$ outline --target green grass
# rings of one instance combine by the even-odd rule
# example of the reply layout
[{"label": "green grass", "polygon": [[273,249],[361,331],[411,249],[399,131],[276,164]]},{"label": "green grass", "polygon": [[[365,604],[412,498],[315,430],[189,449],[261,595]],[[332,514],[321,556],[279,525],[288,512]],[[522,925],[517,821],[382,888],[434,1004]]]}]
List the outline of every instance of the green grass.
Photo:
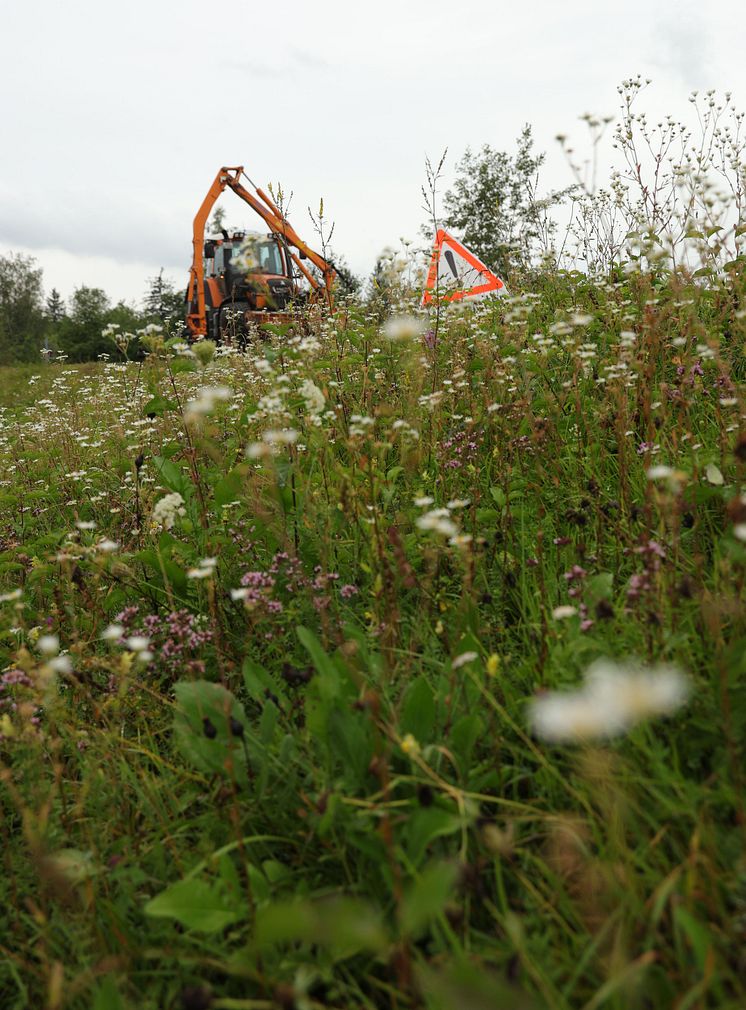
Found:
[{"label": "green grass", "polygon": [[[360,305],[256,340],[247,351],[200,363],[155,338],[143,363],[2,370],[0,605],[0,810],[3,900],[0,904],[0,1005],[9,1008],[405,1008],[742,1008],[746,999],[746,820],[744,809],[746,686],[744,415],[745,326],[735,279],[706,288],[634,274],[614,285],[565,274],[537,279],[531,293],[473,311],[442,313],[435,347],[418,336],[392,344]],[[687,706],[611,740],[556,746],[530,732],[526,706],[543,689],[572,689],[598,658],[676,664],[692,681]],[[233,394],[196,416],[189,406],[202,387],[229,387]],[[416,520],[446,506],[457,535],[423,529]],[[149,659],[103,631],[115,624],[148,640]],[[171,526],[156,523],[153,509],[168,493],[182,496]],[[39,651],[43,635],[58,635],[63,659]],[[262,435],[291,428],[297,440],[269,443]],[[646,471],[664,463],[678,474],[652,481]],[[561,620],[553,610],[572,605],[579,613]],[[310,379],[325,398],[311,408]]]}]

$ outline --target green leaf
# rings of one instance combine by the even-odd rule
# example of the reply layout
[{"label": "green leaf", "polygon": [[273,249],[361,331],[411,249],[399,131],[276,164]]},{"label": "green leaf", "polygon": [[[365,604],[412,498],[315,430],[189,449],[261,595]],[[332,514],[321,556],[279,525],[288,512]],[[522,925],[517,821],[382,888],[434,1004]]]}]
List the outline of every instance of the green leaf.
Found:
[{"label": "green leaf", "polygon": [[193,484],[180,468],[170,460],[160,456],[155,456],[153,459],[153,464],[164,486],[170,490],[181,494],[185,501],[192,495]]},{"label": "green leaf", "polygon": [[674,907],[674,921],[678,929],[684,933],[694,953],[697,965],[701,973],[704,971],[708,953],[712,945],[712,939],[708,930],[697,918],[682,905]]},{"label": "green leaf", "polygon": [[612,596],[613,584],[613,574],[609,572],[602,572],[588,579],[585,590],[585,600],[589,607],[593,607],[602,600],[607,600]]},{"label": "green leaf", "polygon": [[162,416],[168,411],[178,410],[178,406],[175,402],[163,397],[159,395],[156,395],[142,407],[142,411],[144,415],[153,415]]},{"label": "green leaf", "polygon": [[413,865],[419,865],[429,844],[437,837],[450,835],[460,830],[461,826],[461,818],[440,807],[435,806],[418,810],[410,816],[406,830],[406,848]]},{"label": "green leaf", "polygon": [[379,914],[374,908],[362,902],[346,898],[331,898],[320,901],[299,901],[277,902],[258,910],[256,919],[255,938],[259,947],[298,942],[318,945],[329,949],[335,961],[347,958],[363,950],[383,951],[389,942]]},{"label": "green leaf", "polygon": [[427,1010],[509,1010],[539,1010],[539,1004],[522,992],[514,989],[496,975],[494,971],[480,967],[471,961],[465,959],[446,963],[435,968],[421,960],[414,965],[415,974],[420,988],[425,996]]},{"label": "green leaf", "polygon": [[356,713],[336,705],[329,714],[327,726],[327,738],[330,747],[342,764],[346,772],[358,786],[362,784],[366,777],[368,768],[373,755],[373,747],[368,720],[362,713]]},{"label": "green leaf", "polygon": [[418,742],[423,743],[431,739],[434,727],[436,715],[435,701],[432,689],[424,676],[419,676],[408,688],[405,695],[400,718],[400,732],[402,736],[410,732]]},{"label": "green leaf", "polygon": [[[174,717],[174,736],[177,747],[185,759],[200,771],[209,774],[221,774],[233,778],[245,775],[246,760],[245,751],[240,739],[231,733],[230,722],[232,718],[243,724],[245,733],[250,727],[242,705],[235,698],[232,693],[220,685],[203,680],[193,681],[181,681],[175,685],[176,706]],[[205,726],[211,727],[210,735],[206,735]]]},{"label": "green leaf", "polygon": [[124,1006],[113,976],[110,975],[105,977],[95,989],[92,1007],[92,1010],[124,1010]]},{"label": "green leaf", "polygon": [[216,483],[213,492],[215,507],[219,509],[240,498],[242,492],[246,468],[241,466],[232,470]]},{"label": "green leaf", "polygon": [[244,685],[248,694],[263,706],[267,698],[267,692],[274,694],[284,706],[287,701],[287,697],[283,685],[269,674],[263,666],[247,656],[244,660],[242,669]]},{"label": "green leaf", "polygon": [[439,862],[428,865],[414,884],[403,898],[400,911],[400,921],[402,933],[407,936],[415,936],[421,933],[431,920],[442,913],[455,885],[458,874],[458,868],[455,863]]},{"label": "green leaf", "polygon": [[297,626],[296,632],[301,643],[308,652],[319,677],[320,695],[325,698],[336,697],[340,692],[340,676],[334,661],[327,654],[314,634],[308,629],[302,626]]},{"label": "green leaf", "polygon": [[460,761],[462,769],[468,770],[471,760],[472,751],[483,730],[483,721],[477,713],[472,713],[463,716],[457,720],[452,729],[449,738],[450,746]]},{"label": "green leaf", "polygon": [[175,883],[148,902],[145,907],[145,913],[153,917],[173,918],[186,928],[208,933],[216,932],[239,921],[243,916],[242,912],[229,901],[222,886],[218,882],[212,883],[198,879],[187,879]]}]

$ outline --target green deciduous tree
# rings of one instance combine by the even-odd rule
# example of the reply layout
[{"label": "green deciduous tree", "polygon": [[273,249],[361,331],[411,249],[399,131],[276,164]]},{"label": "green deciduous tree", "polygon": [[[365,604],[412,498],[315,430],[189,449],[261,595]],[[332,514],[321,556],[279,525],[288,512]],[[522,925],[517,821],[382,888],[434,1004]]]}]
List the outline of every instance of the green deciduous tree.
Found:
[{"label": "green deciduous tree", "polygon": [[551,253],[555,227],[549,213],[550,209],[562,201],[570,190],[553,191],[539,198],[539,174],[546,154],[534,152],[531,127],[527,124],[517,139],[517,149],[514,155],[497,150],[486,143],[476,154],[468,148],[457,166],[457,177],[452,187],[444,195],[444,225],[458,234],[467,246],[487,265],[504,278],[529,268],[541,256]]},{"label": "green deciduous tree", "polygon": [[43,343],[45,325],[42,289],[42,270],[36,266],[34,258],[11,252],[8,256],[0,256],[0,363],[5,364],[20,361],[36,360]]},{"label": "green deciduous tree", "polygon": [[68,312],[59,325],[59,348],[66,353],[72,361],[94,360],[101,354],[116,354],[111,339],[102,335],[103,329],[111,323],[117,323],[124,330],[136,330],[143,320],[136,310],[121,301],[112,307],[109,297],[101,288],[82,286],[75,290],[69,301]]}]

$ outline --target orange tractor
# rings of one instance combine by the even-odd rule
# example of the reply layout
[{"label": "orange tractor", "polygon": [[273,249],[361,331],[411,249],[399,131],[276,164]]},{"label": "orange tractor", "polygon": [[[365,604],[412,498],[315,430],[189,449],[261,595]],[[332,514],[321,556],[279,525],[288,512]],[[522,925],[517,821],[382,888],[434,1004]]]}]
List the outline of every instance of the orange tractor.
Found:
[{"label": "orange tractor", "polygon": [[[292,306],[307,302],[325,301],[329,308],[333,307],[332,283],[335,268],[307,245],[297,234],[273,199],[249,179],[242,166],[221,168],[194,218],[193,229],[193,258],[186,298],[186,332],[191,341],[207,337],[219,342],[245,338],[250,323],[286,321]],[[205,239],[205,226],[213,206],[226,187],[230,188],[262,218],[269,230],[266,234],[222,231],[220,236]],[[240,181],[243,175],[254,191],[244,187]],[[309,261],[316,269],[316,275],[308,266]]]}]

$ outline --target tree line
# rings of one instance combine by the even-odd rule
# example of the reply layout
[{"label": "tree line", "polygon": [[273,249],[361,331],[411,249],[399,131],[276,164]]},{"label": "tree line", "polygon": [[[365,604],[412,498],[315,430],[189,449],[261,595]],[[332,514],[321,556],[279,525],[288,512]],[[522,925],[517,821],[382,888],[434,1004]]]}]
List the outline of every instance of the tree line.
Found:
[{"label": "tree line", "polygon": [[112,353],[114,349],[110,339],[101,335],[102,331],[113,322],[126,331],[133,331],[153,322],[164,324],[171,320],[182,321],[184,311],[183,293],[175,290],[173,284],[160,273],[149,279],[140,307],[121,301],[114,303],[103,289],[84,285],[77,287],[66,301],[54,287],[45,297],[43,285],[43,272],[33,257],[12,252],[0,258],[0,365],[38,361],[45,347],[66,355],[70,361],[94,360],[101,354]]}]

